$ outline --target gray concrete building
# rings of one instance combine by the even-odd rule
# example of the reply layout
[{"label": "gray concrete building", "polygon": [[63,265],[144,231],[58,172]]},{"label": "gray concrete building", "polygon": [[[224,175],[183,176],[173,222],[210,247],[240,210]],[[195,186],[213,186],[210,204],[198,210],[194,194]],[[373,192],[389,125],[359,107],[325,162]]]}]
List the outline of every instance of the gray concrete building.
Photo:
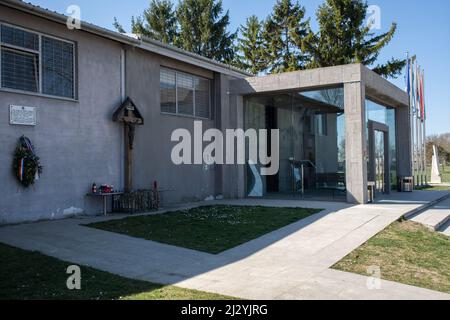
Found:
[{"label": "gray concrete building", "polygon": [[[127,97],[133,101],[145,122],[136,128],[133,149],[133,163],[131,175],[134,189],[150,189],[155,180],[164,192],[164,203],[201,201],[207,198],[282,197],[303,198],[364,203],[368,201],[368,181],[374,181],[378,193],[387,193],[396,188],[398,177],[411,176],[411,154],[409,100],[406,93],[360,64],[349,65],[256,77],[229,66],[149,39],[117,33],[83,22],[80,29],[67,29],[65,16],[16,0],[1,0],[0,5],[0,76],[0,224],[60,218],[76,214],[98,214],[101,210],[101,202],[86,195],[94,182],[111,184],[120,189],[125,188],[127,178],[124,129],[121,124],[112,121],[112,115]],[[174,130],[182,128],[194,134],[194,121],[201,121],[204,129],[216,128],[224,132],[228,129],[278,129],[280,133],[280,170],[276,176],[262,176],[258,175],[260,165],[175,165],[170,158],[175,143],[170,140]],[[43,174],[31,188],[21,187],[12,168],[13,154],[18,140],[23,134],[31,139],[43,166]],[[28,118],[20,120],[21,111],[28,111]]]}]

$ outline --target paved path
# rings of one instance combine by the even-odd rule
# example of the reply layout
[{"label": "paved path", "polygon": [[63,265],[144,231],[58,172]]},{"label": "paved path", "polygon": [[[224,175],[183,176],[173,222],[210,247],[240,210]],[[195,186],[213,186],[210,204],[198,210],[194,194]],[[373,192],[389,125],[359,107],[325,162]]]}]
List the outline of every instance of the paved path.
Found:
[{"label": "paved path", "polygon": [[250,299],[450,299],[450,295],[387,281],[383,281],[379,290],[369,290],[367,284],[369,278],[362,276],[331,270],[331,266],[404,214],[444,195],[444,192],[417,192],[413,194],[396,194],[373,205],[355,206],[339,203],[263,200],[217,201],[226,204],[307,207],[326,209],[320,213],[218,255],[213,255],[85,227],[83,224],[104,220],[103,216],[99,218],[72,219],[4,227],[0,228],[0,241],[23,249],[34,250],[68,261],[90,266],[124,276],[165,284],[169,284]]}]

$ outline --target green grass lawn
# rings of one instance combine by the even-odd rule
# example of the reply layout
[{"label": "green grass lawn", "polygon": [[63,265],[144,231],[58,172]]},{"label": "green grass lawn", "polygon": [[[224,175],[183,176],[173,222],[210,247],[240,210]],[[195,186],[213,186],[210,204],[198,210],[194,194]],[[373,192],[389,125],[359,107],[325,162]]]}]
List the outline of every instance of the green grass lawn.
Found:
[{"label": "green grass lawn", "polygon": [[[440,168],[442,172],[441,171],[442,177],[442,182],[445,183],[450,183],[450,166],[441,166]],[[429,180],[431,176],[431,167],[427,167],[427,176]]]},{"label": "green grass lawn", "polygon": [[443,171],[442,174],[442,182],[446,183],[450,183],[450,166],[446,166]]},{"label": "green grass lawn", "polygon": [[[450,186],[423,186],[421,187],[415,187],[415,190],[426,191],[443,191],[450,190]],[[445,183],[450,183],[450,166],[447,166],[442,169],[442,167],[441,166],[442,174],[442,182]],[[429,180],[431,176],[431,167],[427,167],[427,176]]]},{"label": "green grass lawn", "polygon": [[415,190],[422,191],[443,191],[450,190],[450,186],[423,186],[421,187],[415,187]]},{"label": "green grass lawn", "polygon": [[206,206],[187,210],[179,211],[156,215],[132,217],[87,225],[88,226],[104,230],[177,246],[183,247],[205,252],[216,254],[250,241],[270,232],[276,230],[321,211],[316,209],[290,208],[253,207],[235,206]]},{"label": "green grass lawn", "polygon": [[0,255],[3,261],[0,265],[0,300],[108,300],[122,299],[127,300],[222,300],[231,298],[214,294],[180,288],[172,286],[164,286],[143,281],[129,279],[94,269],[89,267],[81,266],[81,290],[68,290],[66,284],[67,279],[70,275],[66,273],[67,267],[72,264],[35,252],[31,252],[0,244]]},{"label": "green grass lawn", "polygon": [[434,232],[419,224],[408,221],[403,222],[396,222],[336,264],[333,268],[344,271],[367,275],[367,268],[371,266],[380,266],[381,274],[383,279],[444,292],[450,293],[450,237]]}]

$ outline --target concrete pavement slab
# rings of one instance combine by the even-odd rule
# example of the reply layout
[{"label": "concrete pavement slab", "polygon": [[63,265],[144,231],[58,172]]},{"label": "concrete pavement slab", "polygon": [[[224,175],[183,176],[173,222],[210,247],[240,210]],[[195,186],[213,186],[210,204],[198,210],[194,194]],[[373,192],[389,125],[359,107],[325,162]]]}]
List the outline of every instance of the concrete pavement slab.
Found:
[{"label": "concrete pavement slab", "polygon": [[440,298],[449,299],[449,295],[395,283],[387,282],[382,293],[369,290],[366,284],[367,279],[357,275],[333,272],[330,267],[366,241],[408,212],[443,196],[440,192],[416,192],[406,196],[402,193],[371,205],[352,206],[347,204],[303,201],[269,200],[257,200],[247,199],[190,204],[189,207],[207,204],[252,205],[321,208],[326,210],[220,254],[214,255],[122,235],[87,227],[82,224],[111,219],[107,217],[53,221],[0,227],[0,241],[24,249],[37,251],[70,262],[89,266],[123,276],[164,284],[173,284],[182,287],[230,295],[247,299],[370,299],[374,298],[393,299]]},{"label": "concrete pavement slab", "polygon": [[450,219],[450,198],[443,201],[429,209],[422,212],[410,218],[410,220],[415,222],[420,223],[428,227],[433,230],[437,230],[447,223]]}]

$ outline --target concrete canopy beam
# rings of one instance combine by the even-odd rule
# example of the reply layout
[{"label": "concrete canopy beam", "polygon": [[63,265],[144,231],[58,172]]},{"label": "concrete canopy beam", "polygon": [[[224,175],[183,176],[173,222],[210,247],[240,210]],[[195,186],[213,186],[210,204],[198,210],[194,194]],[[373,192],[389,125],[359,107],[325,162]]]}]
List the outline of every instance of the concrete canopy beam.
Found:
[{"label": "concrete canopy beam", "polygon": [[258,77],[254,77],[243,79],[237,79],[231,82],[230,87],[230,91],[235,94],[239,94],[243,95],[255,93],[263,93],[296,90],[307,90],[317,88],[332,87],[339,86],[346,82],[361,81],[361,64],[351,64],[347,65],[330,67],[289,72]]},{"label": "concrete canopy beam", "polygon": [[364,82],[366,89],[366,95],[372,100],[383,105],[387,105],[393,107],[409,107],[409,98],[407,93],[366,67],[361,65],[361,70],[362,78]]}]

